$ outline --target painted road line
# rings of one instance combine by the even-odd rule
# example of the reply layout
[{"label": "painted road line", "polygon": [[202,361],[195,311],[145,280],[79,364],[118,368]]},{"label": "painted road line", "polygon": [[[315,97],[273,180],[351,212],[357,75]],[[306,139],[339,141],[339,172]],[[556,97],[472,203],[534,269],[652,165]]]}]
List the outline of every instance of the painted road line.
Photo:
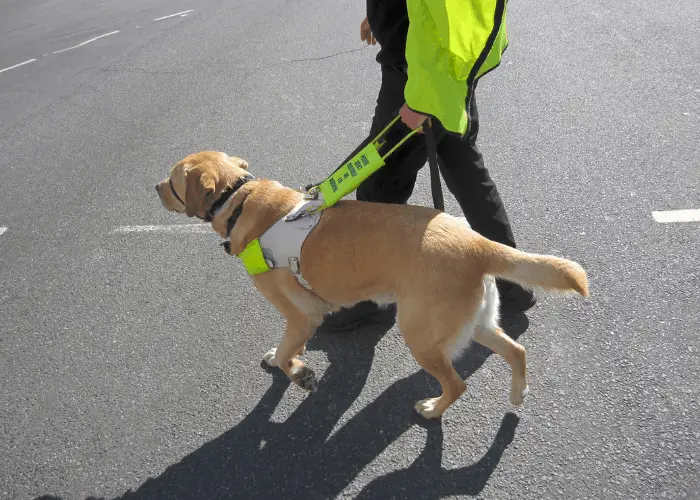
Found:
[{"label": "painted road line", "polygon": [[123,226],[115,228],[110,232],[123,234],[127,233],[148,232],[169,232],[192,233],[200,233],[213,232],[209,224],[181,224],[177,225],[155,225],[133,226]]},{"label": "painted road line", "polygon": [[655,221],[661,223],[690,222],[700,222],[700,209],[689,210],[657,211],[653,211],[652,215]]},{"label": "painted road line", "polygon": [[4,234],[6,232],[7,228],[8,227],[0,227],[0,235]]},{"label": "painted road line", "polygon": [[75,46],[63,49],[53,52],[53,54],[56,54],[75,49],[83,46],[100,39],[109,36],[116,34],[120,32],[119,30],[115,30],[115,31],[98,36],[81,43]]},{"label": "painted road line", "polygon": [[33,62],[37,60],[35,59],[31,59],[29,60],[28,60],[10,67],[5,68],[0,70],[0,73],[11,70],[16,68]]},{"label": "painted road line", "polygon": [[195,9],[189,9],[191,10],[184,11],[169,15],[157,18],[152,21],[158,21],[173,17],[179,16],[187,14],[191,12]]}]

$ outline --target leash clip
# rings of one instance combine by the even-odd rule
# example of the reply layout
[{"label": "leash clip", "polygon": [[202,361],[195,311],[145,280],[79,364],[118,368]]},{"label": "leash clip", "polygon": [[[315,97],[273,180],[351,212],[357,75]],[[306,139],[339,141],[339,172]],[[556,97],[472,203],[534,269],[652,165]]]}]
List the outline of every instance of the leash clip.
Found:
[{"label": "leash clip", "polygon": [[314,186],[310,184],[303,189],[304,193],[304,199],[309,200],[317,200],[319,196],[320,192],[320,190],[318,186]]},{"label": "leash clip", "polygon": [[314,198],[309,199],[305,197],[306,202],[297,207],[284,217],[285,222],[292,222],[305,217],[313,215],[317,212],[325,208],[325,203],[313,203],[313,201],[317,201],[319,197],[317,196]]}]

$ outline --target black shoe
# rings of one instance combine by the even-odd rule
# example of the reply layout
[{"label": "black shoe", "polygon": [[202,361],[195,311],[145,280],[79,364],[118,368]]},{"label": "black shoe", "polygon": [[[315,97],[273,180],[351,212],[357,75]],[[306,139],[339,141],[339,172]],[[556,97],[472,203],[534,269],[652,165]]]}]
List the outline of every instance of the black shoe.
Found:
[{"label": "black shoe", "polygon": [[363,301],[349,308],[344,308],[337,312],[325,316],[324,320],[320,328],[331,333],[345,333],[363,328],[370,325],[381,325],[389,328],[395,323],[396,315],[396,305],[394,304],[384,307],[379,307],[376,303],[369,301]]},{"label": "black shoe", "polygon": [[497,287],[499,294],[501,305],[501,309],[516,312],[523,312],[533,307],[536,303],[536,298],[533,292],[524,288],[517,284],[510,282],[501,280],[497,280]]}]

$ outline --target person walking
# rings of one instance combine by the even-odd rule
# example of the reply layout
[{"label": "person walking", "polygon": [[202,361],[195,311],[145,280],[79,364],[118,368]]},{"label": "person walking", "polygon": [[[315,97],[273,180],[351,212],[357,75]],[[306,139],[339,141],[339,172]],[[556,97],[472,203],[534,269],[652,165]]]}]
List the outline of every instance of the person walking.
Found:
[{"label": "person walking", "polygon": [[[446,185],[459,204],[468,222],[475,231],[492,240],[515,248],[515,241],[505,208],[477,145],[479,122],[475,93],[479,78],[497,67],[508,44],[506,25],[506,0],[367,0],[367,16],[360,24],[360,38],[370,44],[381,44],[376,59],[381,68],[381,83],[369,136],[345,161],[371,141],[399,111],[403,130],[391,131],[401,136],[421,126],[428,116],[435,139],[439,168]],[[428,153],[424,136],[416,135],[388,158],[385,165],[357,188],[356,197],[360,201],[405,204],[412,194],[419,170],[425,165]],[[334,329],[354,329],[358,326],[395,319],[395,307],[382,309],[369,300],[327,316],[324,325]],[[497,280],[503,310],[524,311],[536,304],[534,293],[514,283]]]}]

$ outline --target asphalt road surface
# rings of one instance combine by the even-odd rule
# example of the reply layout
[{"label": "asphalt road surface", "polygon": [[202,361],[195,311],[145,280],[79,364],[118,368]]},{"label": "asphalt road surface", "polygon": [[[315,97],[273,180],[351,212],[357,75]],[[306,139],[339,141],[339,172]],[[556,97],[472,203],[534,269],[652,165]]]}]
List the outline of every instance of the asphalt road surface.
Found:
[{"label": "asphalt road surface", "polygon": [[[320,379],[320,391],[308,397],[278,373],[260,370],[260,358],[280,337],[283,321],[253,288],[239,263],[223,253],[213,232],[161,208],[153,187],[183,155],[203,149],[222,150],[249,160],[253,173],[296,187],[321,178],[367,135],[380,80],[375,51],[358,40],[364,2],[203,0],[3,1],[0,25],[0,499],[171,498],[520,498],[700,498],[700,222],[692,220],[700,205],[700,14],[695,1],[510,2],[510,45],[501,67],[479,84],[480,144],[508,209],[520,248],[577,259],[590,271],[591,299],[540,292],[537,307],[508,321],[508,330],[528,349],[530,396],[522,410],[508,404],[509,372],[505,362],[483,349],[471,349],[458,364],[470,389],[439,422],[421,422],[412,403],[437,392],[437,384],[416,365],[396,330],[375,327],[345,335],[318,332],[306,357]],[[430,205],[428,173],[422,172],[412,203]],[[447,212],[460,215],[455,201],[447,195]]]}]

